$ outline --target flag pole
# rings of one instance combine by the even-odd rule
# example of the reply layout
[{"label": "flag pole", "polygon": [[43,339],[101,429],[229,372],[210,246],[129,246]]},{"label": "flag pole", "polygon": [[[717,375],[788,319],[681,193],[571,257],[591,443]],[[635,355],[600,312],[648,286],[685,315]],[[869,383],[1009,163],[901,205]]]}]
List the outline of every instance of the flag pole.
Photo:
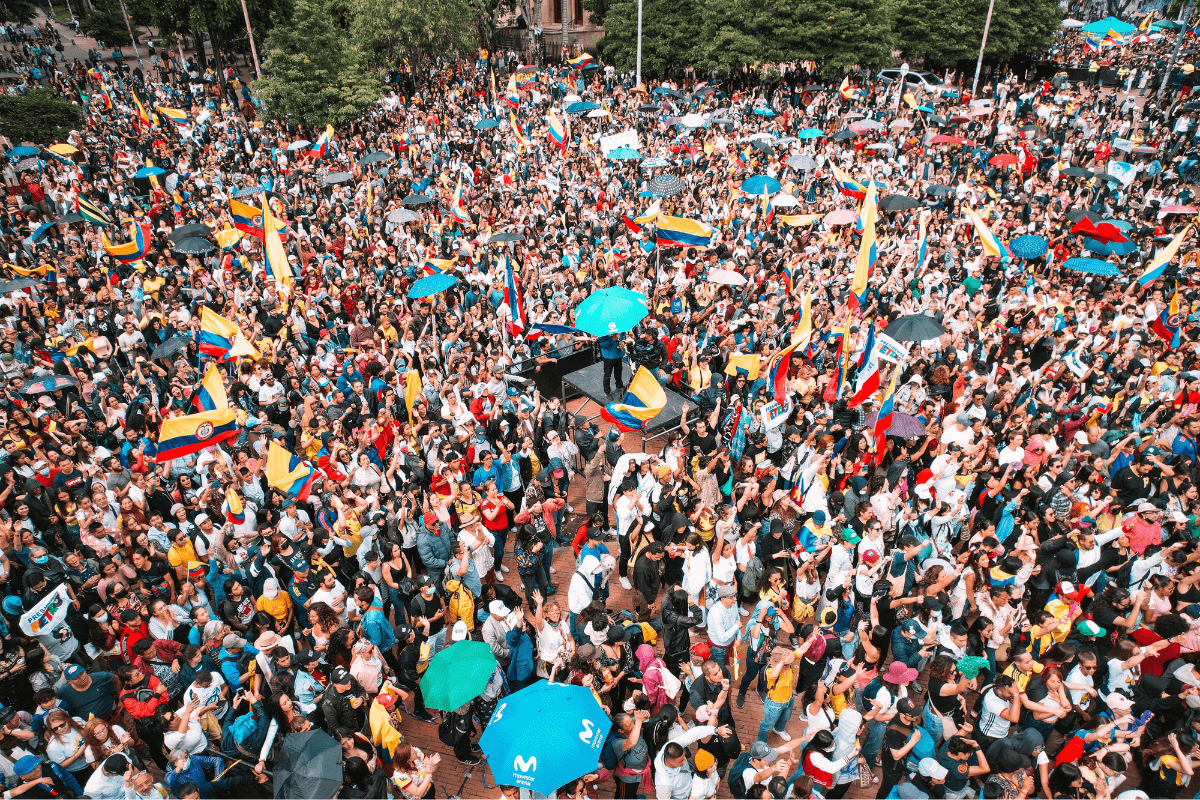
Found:
[{"label": "flag pole", "polygon": [[986,19],[974,77],[972,86],[971,95],[972,100],[976,98],[976,92],[981,71],[983,57],[990,28],[990,23],[993,15],[995,0],[990,0],[988,12]]}]

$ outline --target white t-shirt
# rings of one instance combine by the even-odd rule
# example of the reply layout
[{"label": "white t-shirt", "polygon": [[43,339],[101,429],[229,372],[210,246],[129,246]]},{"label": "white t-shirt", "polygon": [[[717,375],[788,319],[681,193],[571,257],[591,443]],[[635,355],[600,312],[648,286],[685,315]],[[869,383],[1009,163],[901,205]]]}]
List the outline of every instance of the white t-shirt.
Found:
[{"label": "white t-shirt", "polygon": [[[126,734],[126,732],[122,727],[115,725],[109,725],[108,742],[110,747],[117,745]],[[85,750],[84,757],[87,764],[94,765],[100,760],[95,752],[89,744]]]},{"label": "white t-shirt", "polygon": [[166,750],[183,749],[192,754],[199,754],[206,748],[208,741],[204,732],[198,721],[194,719],[189,720],[188,730],[184,734],[174,730],[164,734],[163,740]]},{"label": "white t-shirt", "polygon": [[[84,743],[83,736],[72,729],[63,734],[65,740],[61,741],[53,736],[48,735],[48,740],[46,746],[46,754],[49,759],[56,764],[60,764],[71,757]],[[80,758],[66,768],[71,771],[77,771],[89,767],[86,758]],[[72,719],[82,728],[86,724],[84,720],[77,717]]]},{"label": "white t-shirt", "polygon": [[1003,738],[1008,735],[1011,724],[1009,720],[1000,715],[1009,710],[1010,706],[1009,702],[999,697],[994,690],[986,693],[984,700],[984,711],[992,716],[986,730],[980,729],[980,733],[992,739]]},{"label": "white t-shirt", "polygon": [[212,671],[213,679],[211,685],[207,687],[203,687],[194,682],[185,690],[183,700],[185,704],[194,698],[198,701],[198,708],[214,704],[218,706],[212,712],[218,720],[222,719],[228,710],[228,701],[221,700],[221,692],[226,683],[222,675],[216,671]]}]

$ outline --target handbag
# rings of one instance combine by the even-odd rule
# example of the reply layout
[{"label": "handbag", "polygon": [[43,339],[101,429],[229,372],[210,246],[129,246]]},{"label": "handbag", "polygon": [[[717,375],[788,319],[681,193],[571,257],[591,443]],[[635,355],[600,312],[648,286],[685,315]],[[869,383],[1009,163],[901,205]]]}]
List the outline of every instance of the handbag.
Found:
[{"label": "handbag", "polygon": [[682,683],[679,678],[663,667],[659,666],[660,681],[663,691],[667,697],[673,700],[677,698],[682,687]]}]

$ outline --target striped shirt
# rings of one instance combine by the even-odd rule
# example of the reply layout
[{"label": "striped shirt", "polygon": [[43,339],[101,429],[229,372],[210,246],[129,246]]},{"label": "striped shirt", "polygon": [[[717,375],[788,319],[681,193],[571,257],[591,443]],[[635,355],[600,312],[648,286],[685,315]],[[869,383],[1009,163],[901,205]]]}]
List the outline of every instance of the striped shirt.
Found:
[{"label": "striped shirt", "polygon": [[991,739],[1005,738],[1008,734],[1011,724],[1009,720],[1001,715],[1009,710],[1011,704],[997,695],[994,689],[990,689],[984,694],[983,705],[978,722],[979,733]]}]

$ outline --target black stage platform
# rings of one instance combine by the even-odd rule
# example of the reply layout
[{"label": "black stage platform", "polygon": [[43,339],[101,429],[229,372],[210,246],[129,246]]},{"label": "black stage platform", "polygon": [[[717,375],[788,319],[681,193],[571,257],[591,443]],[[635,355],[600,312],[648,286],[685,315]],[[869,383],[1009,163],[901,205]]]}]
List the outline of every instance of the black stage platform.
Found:
[{"label": "black stage platform", "polygon": [[[617,402],[624,394],[626,385],[620,385],[618,400],[611,400],[603,393],[603,361],[563,376],[563,399],[569,399],[581,395],[601,407],[610,402]],[[685,398],[663,386],[667,401],[666,408],[647,425],[643,432],[649,438],[655,438],[678,427],[682,416],[682,408]],[[633,379],[628,364],[623,366],[623,376],[627,381]],[[585,414],[590,419],[596,419],[600,414],[589,415],[584,410],[586,403],[575,412]]]}]

